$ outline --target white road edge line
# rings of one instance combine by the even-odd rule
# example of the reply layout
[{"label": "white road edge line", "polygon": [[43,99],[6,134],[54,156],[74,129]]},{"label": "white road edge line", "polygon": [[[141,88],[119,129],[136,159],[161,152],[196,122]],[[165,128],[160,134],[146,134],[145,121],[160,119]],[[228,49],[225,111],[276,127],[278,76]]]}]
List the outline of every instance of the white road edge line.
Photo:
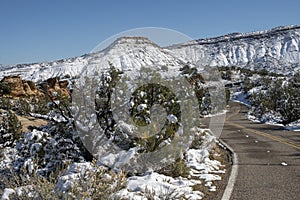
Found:
[{"label": "white road edge line", "polygon": [[229,179],[228,178],[228,183],[223,194],[222,199],[223,200],[230,200],[231,195],[233,191],[236,180],[238,173],[238,157],[237,155],[231,147],[221,139],[219,138],[218,140],[228,149],[232,152],[233,159],[232,160],[233,163]]}]

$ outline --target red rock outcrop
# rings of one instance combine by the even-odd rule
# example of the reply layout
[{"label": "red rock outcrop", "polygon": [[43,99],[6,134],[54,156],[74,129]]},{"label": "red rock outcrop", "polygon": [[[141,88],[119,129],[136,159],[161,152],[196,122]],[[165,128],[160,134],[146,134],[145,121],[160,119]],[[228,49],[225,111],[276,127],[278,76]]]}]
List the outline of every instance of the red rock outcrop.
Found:
[{"label": "red rock outcrop", "polygon": [[44,96],[46,92],[48,92],[50,96],[54,98],[58,94],[68,97],[70,96],[70,92],[68,88],[68,86],[69,82],[65,80],[63,81],[59,81],[58,78],[52,78],[47,80],[41,84],[40,83],[41,89],[38,89],[38,86],[32,81],[24,80],[19,76],[7,76],[9,77],[4,77],[0,82],[1,83],[9,87],[9,92],[6,94],[1,94],[4,95],[11,96],[12,98],[29,97],[33,96],[37,97]]}]

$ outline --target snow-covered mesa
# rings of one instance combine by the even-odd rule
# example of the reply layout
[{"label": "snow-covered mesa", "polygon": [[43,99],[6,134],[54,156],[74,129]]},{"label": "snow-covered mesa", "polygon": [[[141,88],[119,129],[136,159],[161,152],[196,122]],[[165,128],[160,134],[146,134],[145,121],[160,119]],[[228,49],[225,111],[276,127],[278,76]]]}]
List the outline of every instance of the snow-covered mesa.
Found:
[{"label": "snow-covered mesa", "polygon": [[266,69],[269,71],[286,74],[290,74],[300,70],[300,56],[299,52],[300,42],[300,26],[287,26],[285,27],[280,27],[267,31],[262,31],[244,34],[236,33],[226,35],[214,38],[195,40],[182,44],[178,44],[163,48],[155,44],[146,38],[140,37],[124,37],[118,39],[105,49],[99,52],[87,54],[79,57],[46,63],[24,64],[5,66],[0,66],[0,78],[5,76],[14,75],[19,75],[28,80],[39,81],[58,76],[62,77],[67,76],[75,77],[81,74],[82,69],[96,63],[106,66],[108,61],[120,69],[127,71],[137,70],[141,67],[153,66],[159,69],[166,67],[171,69],[181,67],[186,63],[196,63],[200,65],[223,66],[237,66],[256,70]]},{"label": "snow-covered mesa", "polygon": [[300,69],[299,65],[300,57],[299,51],[300,43],[299,37],[300,33],[300,26],[287,26],[285,27],[279,27],[266,31],[261,31],[243,34],[241,33],[234,33],[215,38],[195,40],[184,44],[175,45],[167,48],[178,54],[187,60],[193,62],[205,61],[209,66],[235,66],[258,70],[267,69],[268,71],[286,74],[291,74],[295,71],[299,71]]}]

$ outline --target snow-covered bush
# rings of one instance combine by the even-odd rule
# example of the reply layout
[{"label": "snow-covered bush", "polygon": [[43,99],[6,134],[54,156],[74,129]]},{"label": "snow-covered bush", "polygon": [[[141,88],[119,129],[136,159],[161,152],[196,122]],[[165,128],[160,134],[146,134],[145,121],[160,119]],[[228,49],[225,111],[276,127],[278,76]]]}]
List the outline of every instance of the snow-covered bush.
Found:
[{"label": "snow-covered bush", "polygon": [[129,111],[134,123],[140,126],[145,126],[151,123],[150,114],[150,110],[155,103],[166,109],[167,114],[174,117],[175,121],[166,120],[166,122],[159,134],[152,137],[144,138],[138,138],[130,134],[130,133],[120,126],[116,125],[111,109],[111,97],[115,86],[120,79],[122,72],[117,69],[112,65],[110,65],[110,70],[106,73],[100,74],[100,83],[97,89],[95,102],[97,117],[99,123],[108,138],[113,138],[114,142],[120,147],[125,150],[135,146],[139,146],[141,151],[152,151],[157,148],[162,141],[172,137],[177,130],[180,122],[180,108],[174,94],[170,93],[167,88],[157,84],[149,84],[136,89],[133,93],[130,101],[131,107]]},{"label": "snow-covered bush", "polygon": [[24,133],[24,138],[18,141],[16,147],[18,151],[18,159],[15,161],[14,166],[16,170],[20,170],[23,166],[30,173],[36,171],[40,174],[46,175],[53,171],[55,171],[58,166],[62,166],[70,162],[75,162],[84,161],[83,153],[80,147],[75,141],[73,136],[69,133],[71,135],[67,135],[66,132],[57,132],[57,127],[50,127],[50,130],[45,129],[43,130],[34,130],[30,132]]},{"label": "snow-covered bush", "polygon": [[[222,89],[219,90],[218,86],[210,86],[206,84],[206,82],[213,81],[216,83],[220,82],[219,81],[218,72],[213,71],[209,73],[209,77],[204,78],[202,74],[195,68],[191,68],[190,66],[186,65],[181,69],[181,74],[185,76],[188,82],[193,86],[195,94],[197,98],[199,107],[199,110],[202,115],[214,114],[223,111],[225,107],[224,102],[225,98],[226,95]],[[210,89],[210,87],[216,88],[214,89]],[[224,97],[224,100],[223,98],[219,97]]]},{"label": "snow-covered bush", "polygon": [[126,174],[122,172],[117,173],[110,171],[106,168],[98,165],[94,162],[87,162],[85,163],[73,163],[69,168],[66,174],[59,178],[55,189],[58,193],[66,195],[65,197],[80,199],[119,199],[116,195],[117,192],[126,187],[127,182],[126,179]]},{"label": "snow-covered bush", "polygon": [[110,171],[106,168],[98,165],[94,162],[84,162],[76,163],[76,162],[67,167],[53,172],[47,177],[39,176],[35,173],[28,175],[24,171],[21,173],[16,173],[9,179],[4,180],[6,188],[2,192],[2,199],[118,199],[117,192],[126,187],[127,182],[125,173],[115,173]]},{"label": "snow-covered bush", "polygon": [[300,82],[297,74],[290,78],[273,78],[267,77],[261,78],[259,89],[252,90],[250,94],[250,100],[252,107],[250,114],[254,115],[256,117],[261,120],[266,120],[266,114],[271,115],[281,116],[281,123],[288,124],[299,119],[300,119],[300,88],[298,83]]},{"label": "snow-covered bush", "polygon": [[130,102],[131,102],[131,107],[129,111],[133,121],[135,123],[139,126],[146,126],[151,123],[151,109],[156,105],[160,105],[162,109],[166,110],[166,118],[164,123],[162,129],[158,131],[155,135],[137,139],[136,141],[141,147],[141,151],[153,151],[157,149],[163,141],[168,139],[172,139],[177,131],[180,125],[181,119],[181,113],[180,106],[176,97],[168,88],[159,84],[146,84],[136,89],[132,95]]},{"label": "snow-covered bush", "polygon": [[0,114],[0,148],[11,146],[12,146],[14,142],[18,140],[21,136],[22,132],[22,126],[17,117],[12,111],[5,111]]},{"label": "snow-covered bush", "polygon": [[101,127],[105,132],[105,135],[109,138],[113,136],[115,121],[114,121],[111,109],[111,98],[114,88],[119,80],[121,76],[122,72],[114,67],[111,63],[109,63],[110,67],[110,71],[106,73],[102,73],[100,77],[100,84],[95,92],[96,92],[95,99],[95,107],[98,121]]}]

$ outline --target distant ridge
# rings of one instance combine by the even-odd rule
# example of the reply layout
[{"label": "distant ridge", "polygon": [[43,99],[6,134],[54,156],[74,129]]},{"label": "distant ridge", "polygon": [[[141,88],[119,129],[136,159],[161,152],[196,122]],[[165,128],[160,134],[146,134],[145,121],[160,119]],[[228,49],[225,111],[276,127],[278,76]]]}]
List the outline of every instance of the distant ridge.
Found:
[{"label": "distant ridge", "polygon": [[291,75],[300,71],[300,27],[299,25],[277,27],[270,30],[250,32],[251,33],[232,33],[217,37],[204,39],[195,40],[162,48],[147,38],[138,36],[124,37],[120,37],[103,50],[98,52],[86,54],[78,57],[59,60],[57,61],[28,64],[6,65],[8,66],[0,65],[0,79],[6,76],[21,75],[23,79],[36,81],[40,81],[59,76],[61,77],[68,76],[75,77],[79,75],[84,67],[92,62],[101,64],[110,62],[118,68],[124,70],[135,71],[143,67],[154,65],[158,70],[163,66],[167,66],[174,70],[185,64],[190,63],[196,64],[200,62],[204,65],[213,66],[237,66],[243,68],[254,70],[264,70],[281,74]]},{"label": "distant ridge", "polygon": [[222,36],[212,38],[195,40],[180,44],[173,45],[166,48],[174,52],[179,56],[183,57],[190,62],[205,61],[205,65],[216,66],[236,66],[253,70],[267,70],[271,72],[288,75],[291,75],[300,71],[300,26],[294,25],[292,26],[283,26],[264,31],[258,31],[247,33],[233,33]]},{"label": "distant ridge", "polygon": [[170,48],[178,46],[205,44],[211,44],[221,42],[226,42],[231,41],[248,38],[257,38],[268,37],[284,32],[299,29],[300,31],[300,26],[296,25],[291,25],[289,26],[281,26],[273,28],[269,30],[260,31],[256,31],[245,33],[236,32],[234,33],[230,33],[220,36],[215,37],[198,39],[194,40],[181,44],[177,44],[171,45],[165,48]]}]

